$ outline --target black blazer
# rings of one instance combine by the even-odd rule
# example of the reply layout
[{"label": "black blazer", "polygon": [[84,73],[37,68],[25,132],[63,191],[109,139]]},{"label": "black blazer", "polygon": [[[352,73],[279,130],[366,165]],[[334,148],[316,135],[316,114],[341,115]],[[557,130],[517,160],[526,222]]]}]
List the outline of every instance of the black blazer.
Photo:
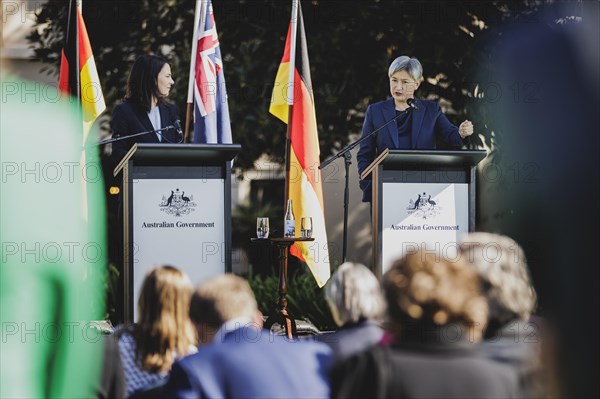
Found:
[{"label": "black blazer", "polygon": [[481,356],[478,352],[475,344],[460,341],[455,343],[441,344],[405,344],[395,347],[378,346],[336,364],[331,375],[331,398],[338,398],[428,398],[513,398],[520,397],[516,373],[509,367],[494,362]]},{"label": "black blazer", "polygon": [[[125,101],[115,107],[112,113],[111,129],[113,134],[113,138],[133,135],[134,134],[154,130],[146,110],[138,103]],[[112,144],[112,156],[115,164],[118,164],[131,148],[134,143],[160,143],[156,133],[150,133],[129,139],[117,141]],[[166,103],[163,105],[159,105],[159,109],[161,120],[161,128],[174,124],[176,120],[179,120],[179,110],[174,104]],[[162,132],[162,143],[176,143],[180,141],[176,129],[169,129]]]}]

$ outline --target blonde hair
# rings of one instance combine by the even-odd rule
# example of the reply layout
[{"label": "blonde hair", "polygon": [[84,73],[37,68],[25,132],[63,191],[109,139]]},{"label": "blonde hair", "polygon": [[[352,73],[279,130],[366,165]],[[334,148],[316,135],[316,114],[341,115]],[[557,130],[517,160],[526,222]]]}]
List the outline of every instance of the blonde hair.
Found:
[{"label": "blonde hair", "polygon": [[334,274],[328,283],[325,290],[326,298],[331,309],[335,321],[338,326],[342,326],[348,323],[355,323],[361,320],[371,319],[379,320],[383,317],[385,310],[385,303],[379,282],[373,274],[366,266],[356,263],[346,262],[341,265]]},{"label": "blonde hair", "polygon": [[531,283],[525,255],[523,250],[515,241],[508,237],[496,234],[479,232],[469,234],[463,237],[459,245],[462,257],[473,264],[482,281],[484,288],[484,293],[487,297],[490,309],[490,319],[503,324],[516,318],[526,320],[536,308],[537,296]]},{"label": "blonde hair", "polygon": [[388,313],[392,322],[401,327],[412,320],[419,324],[426,324],[445,325],[451,323],[459,323],[470,329],[475,339],[479,339],[487,319],[487,305],[485,299],[481,294],[479,281],[475,272],[469,264],[461,260],[452,262],[437,255],[418,251],[407,255],[393,263],[390,269],[384,274],[382,284],[388,305]]},{"label": "blonde hair", "polygon": [[176,356],[180,357],[189,353],[191,348],[196,342],[196,333],[193,325],[189,317],[189,308],[193,287],[190,279],[185,273],[172,266],[161,266],[153,269],[146,275],[138,301],[139,319],[134,333],[136,340],[138,356],[141,361],[142,369],[152,372],[164,372],[170,370]]},{"label": "blonde hair", "polygon": [[255,297],[247,281],[240,277],[230,274],[222,274],[205,280],[195,291],[192,297],[190,309],[190,317],[196,323],[201,324],[205,324],[217,330],[224,323],[229,320],[240,317],[246,317],[251,318],[255,316],[258,310]]}]

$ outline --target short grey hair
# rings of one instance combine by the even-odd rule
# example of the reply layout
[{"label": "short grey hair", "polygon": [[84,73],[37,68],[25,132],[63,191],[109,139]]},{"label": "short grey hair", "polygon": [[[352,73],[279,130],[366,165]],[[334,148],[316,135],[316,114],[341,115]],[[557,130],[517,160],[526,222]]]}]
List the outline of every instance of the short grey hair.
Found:
[{"label": "short grey hair", "polygon": [[356,263],[344,262],[337,270],[331,278],[326,287],[325,295],[332,312],[335,321],[338,326],[342,326],[348,323],[355,323],[365,319],[377,320],[381,320],[385,314],[386,306],[382,291],[379,282],[372,272],[366,266]]},{"label": "short grey hair", "polygon": [[465,256],[469,262],[473,264],[480,277],[483,286],[484,294],[487,298],[489,306],[489,319],[504,324],[518,318],[522,320],[527,320],[536,307],[537,297],[534,287],[532,286],[526,259],[523,249],[511,238],[496,234],[479,232],[466,235],[460,241],[459,245],[461,256]]},{"label": "short grey hair", "polygon": [[417,82],[423,81],[423,68],[421,64],[418,59],[405,56],[400,56],[393,61],[390,66],[388,72],[388,78],[398,71],[402,70],[406,70],[409,75]]}]

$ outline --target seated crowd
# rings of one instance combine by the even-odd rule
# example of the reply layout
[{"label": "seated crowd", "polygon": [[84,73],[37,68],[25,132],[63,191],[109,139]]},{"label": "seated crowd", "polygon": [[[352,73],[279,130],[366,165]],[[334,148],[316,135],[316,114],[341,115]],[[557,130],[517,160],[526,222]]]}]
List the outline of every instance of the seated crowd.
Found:
[{"label": "seated crowd", "polygon": [[369,269],[359,264],[345,263],[336,270],[325,289],[327,301],[338,328],[336,332],[291,340],[263,329],[263,318],[249,284],[242,278],[227,273],[206,280],[193,292],[188,276],[172,266],[154,268],[146,277],[139,300],[139,316],[136,325],[117,328],[115,335],[123,366],[126,389],[121,395],[136,398],[350,398],[354,397],[461,398],[512,398],[544,396],[539,337],[532,314],[537,303],[522,249],[511,238],[485,233],[472,233],[460,240],[458,257],[450,260],[431,253],[413,252],[393,263],[379,282]]}]

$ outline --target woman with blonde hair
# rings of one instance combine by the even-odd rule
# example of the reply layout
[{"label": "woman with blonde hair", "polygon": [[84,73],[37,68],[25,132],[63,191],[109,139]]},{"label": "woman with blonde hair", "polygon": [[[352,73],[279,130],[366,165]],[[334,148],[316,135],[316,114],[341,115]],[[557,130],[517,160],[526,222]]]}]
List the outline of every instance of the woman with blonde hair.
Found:
[{"label": "woman with blonde hair", "polygon": [[172,266],[161,266],[153,269],[146,275],[138,301],[138,311],[139,315],[137,323],[120,329],[116,333],[119,343],[119,349],[123,364],[126,380],[128,397],[136,391],[156,383],[168,374],[174,361],[179,358],[197,351],[195,345],[197,340],[194,327],[189,317],[189,308],[193,287],[190,279],[185,273]]}]

